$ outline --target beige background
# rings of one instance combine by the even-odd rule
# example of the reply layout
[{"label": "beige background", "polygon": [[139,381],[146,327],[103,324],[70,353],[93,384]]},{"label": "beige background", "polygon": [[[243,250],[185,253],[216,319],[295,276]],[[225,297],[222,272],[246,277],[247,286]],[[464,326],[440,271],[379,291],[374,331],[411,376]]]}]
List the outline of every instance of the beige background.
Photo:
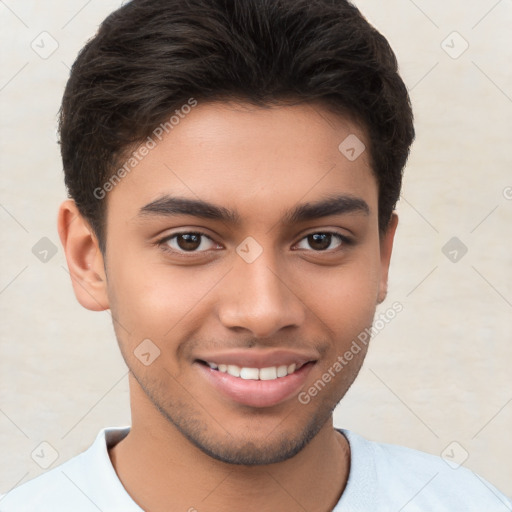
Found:
[{"label": "beige background", "polygon": [[[380,312],[398,300],[405,308],[375,339],[361,375],[336,412],[335,423],[379,441],[401,444],[436,454],[447,453],[469,467],[512,496],[512,323],[512,187],[512,74],[512,0],[467,2],[463,0],[360,0],[355,3],[390,41],[398,55],[404,79],[410,89],[416,116],[417,138],[407,169],[403,193],[398,209],[401,218],[392,267],[389,297]],[[70,65],[86,40],[94,33],[99,22],[121,2],[110,0],[69,0],[65,1],[5,0],[0,2],[1,36],[0,98],[2,117],[0,158],[1,164],[0,227],[2,235],[0,273],[0,493],[44,471],[30,456],[44,440],[59,453],[51,468],[88,447],[101,427],[129,424],[127,372],[117,348],[108,312],[94,313],[81,308],[74,298],[56,229],[56,210],[65,193],[55,130],[57,112]],[[33,255],[32,248],[44,236],[59,248],[45,264]],[[457,262],[451,262],[441,249],[455,236],[469,249]],[[31,48],[32,40],[40,53],[53,49],[47,31],[60,45],[46,60]]]}]

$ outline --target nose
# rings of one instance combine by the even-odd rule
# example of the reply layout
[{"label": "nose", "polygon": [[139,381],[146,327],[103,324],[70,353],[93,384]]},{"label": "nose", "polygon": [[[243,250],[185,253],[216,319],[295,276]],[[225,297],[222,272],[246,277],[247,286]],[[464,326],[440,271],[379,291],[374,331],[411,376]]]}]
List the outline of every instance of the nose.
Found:
[{"label": "nose", "polygon": [[289,272],[285,272],[282,265],[277,267],[269,249],[264,251],[253,263],[248,263],[241,258],[237,258],[231,271],[227,274],[223,289],[224,293],[218,304],[218,312],[221,323],[227,328],[239,331],[243,329],[250,331],[253,337],[266,338],[272,336],[285,327],[298,327],[303,323],[306,315],[305,304],[298,298],[300,293]]}]

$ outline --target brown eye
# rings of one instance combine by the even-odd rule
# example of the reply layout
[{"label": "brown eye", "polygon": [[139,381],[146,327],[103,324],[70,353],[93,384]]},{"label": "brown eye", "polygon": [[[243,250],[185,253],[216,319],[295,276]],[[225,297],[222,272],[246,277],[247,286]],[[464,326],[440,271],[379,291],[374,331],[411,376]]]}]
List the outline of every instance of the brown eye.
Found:
[{"label": "brown eye", "polygon": [[200,246],[201,242],[201,235],[194,233],[188,234],[181,234],[176,236],[177,245],[182,249],[188,251],[195,250]]},{"label": "brown eye", "polygon": [[181,232],[183,233],[178,233],[166,238],[161,241],[161,245],[168,250],[171,250],[175,252],[204,252],[215,247],[216,245],[213,240],[203,233],[197,232]]},{"label": "brown eye", "polygon": [[[345,243],[350,243],[347,239],[341,235],[336,233],[322,233],[313,233],[308,235],[302,239],[298,246],[301,249],[312,249],[317,252],[332,250],[336,249]],[[307,245],[307,247],[303,245],[302,247],[299,245],[304,244],[304,241]],[[333,241],[337,241],[333,247]]]},{"label": "brown eye", "polygon": [[311,247],[317,250],[324,250],[328,249],[331,243],[332,235],[328,234],[314,234],[308,236],[308,242]]}]

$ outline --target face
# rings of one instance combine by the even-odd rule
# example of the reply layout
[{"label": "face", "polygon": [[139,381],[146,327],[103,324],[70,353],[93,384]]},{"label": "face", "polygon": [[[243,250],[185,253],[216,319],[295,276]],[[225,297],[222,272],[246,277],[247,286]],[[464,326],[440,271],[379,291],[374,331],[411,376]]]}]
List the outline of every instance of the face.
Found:
[{"label": "face", "polygon": [[[104,279],[106,307],[110,307],[121,352],[133,376],[137,399],[206,453],[222,461],[241,464],[262,464],[282,461],[294,455],[331,421],[332,411],[356,377],[366,353],[365,345],[342,370],[332,371],[339,356],[345,353],[363,330],[371,326],[377,303],[385,297],[388,266],[395,224],[381,237],[378,230],[378,186],[370,167],[368,150],[351,160],[338,147],[351,134],[369,146],[365,133],[355,124],[315,105],[261,108],[240,104],[199,103],[107,196],[107,236]],[[133,423],[137,421],[137,406],[132,403]],[[303,396],[316,383],[316,393]]]}]

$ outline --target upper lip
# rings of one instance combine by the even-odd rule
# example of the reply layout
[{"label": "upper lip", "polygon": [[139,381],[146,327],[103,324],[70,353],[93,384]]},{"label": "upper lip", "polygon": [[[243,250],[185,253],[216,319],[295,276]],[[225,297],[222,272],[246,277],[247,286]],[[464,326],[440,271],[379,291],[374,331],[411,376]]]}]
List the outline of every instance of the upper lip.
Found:
[{"label": "upper lip", "polygon": [[317,354],[282,349],[258,351],[254,349],[238,349],[219,352],[203,353],[196,360],[218,364],[235,365],[240,367],[255,368],[264,368],[278,366],[295,364],[297,368],[307,363],[318,359]]}]

